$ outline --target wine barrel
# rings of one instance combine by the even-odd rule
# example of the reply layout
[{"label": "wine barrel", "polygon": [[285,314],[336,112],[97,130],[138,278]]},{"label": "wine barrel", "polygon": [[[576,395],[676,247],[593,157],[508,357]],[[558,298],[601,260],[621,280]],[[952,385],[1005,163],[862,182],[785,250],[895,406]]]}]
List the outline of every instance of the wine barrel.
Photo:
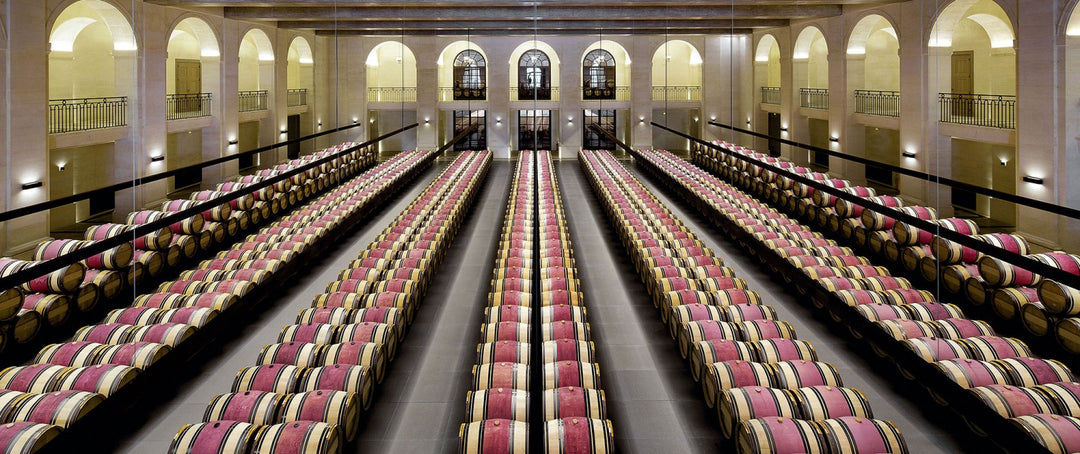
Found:
[{"label": "wine barrel", "polygon": [[294,342],[309,343],[320,345],[328,345],[336,342],[338,326],[326,324],[304,324],[302,325],[290,325],[283,327],[278,336],[277,342],[282,343]]},{"label": "wine barrel", "polygon": [[481,326],[481,342],[495,342],[503,340],[530,343],[531,327],[529,323],[507,322],[497,322],[499,323],[486,324]]},{"label": "wine barrel", "polygon": [[171,349],[166,345],[148,342],[138,342],[134,343],[109,346],[103,353],[101,359],[102,364],[111,364],[131,366],[141,370],[144,370],[164,357]]},{"label": "wine barrel", "polygon": [[[886,304],[876,304],[872,303],[855,306],[856,311],[865,318],[873,322],[887,320],[893,320],[911,318],[910,314],[904,307]],[[839,321],[843,320],[838,317],[834,317]]]},{"label": "wine barrel", "polygon": [[76,422],[106,400],[101,394],[82,391],[64,390],[41,394],[33,395],[23,401],[14,414],[13,419],[17,421],[32,422],[44,424],[50,424],[65,428]]},{"label": "wine barrel", "polygon": [[928,322],[936,320],[953,319],[960,319],[965,318],[962,310],[957,306],[953,304],[932,303],[916,303],[897,306],[903,309],[908,313],[908,318],[918,321]]},{"label": "wine barrel", "polygon": [[980,400],[990,409],[1004,418],[1011,418],[1043,413],[1052,413],[1056,410],[1051,399],[1034,389],[1005,385],[990,385],[968,389],[970,393]]},{"label": "wine barrel", "polygon": [[863,452],[907,454],[908,448],[900,430],[890,421],[863,418],[851,416],[825,420],[821,424],[823,431],[823,437],[827,440],[830,452]]},{"label": "wine barrel", "polygon": [[211,399],[203,415],[202,422],[223,421],[237,421],[246,422],[257,425],[270,425],[276,423],[277,415],[285,399],[284,395],[270,392],[256,391],[246,391],[237,393],[220,394]]},{"label": "wine barrel", "polygon": [[[227,221],[232,211],[231,207],[227,202],[211,207],[202,213],[204,221],[219,222]],[[164,202],[160,210],[170,213],[182,211],[206,203],[206,202],[187,200],[173,200]]]},{"label": "wine barrel", "polygon": [[109,397],[135,380],[140,371],[130,366],[114,365],[96,365],[92,366],[79,367],[67,374],[59,387],[65,390],[75,390],[99,394],[105,397]]},{"label": "wine barrel", "polygon": [[1071,353],[1080,353],[1080,318],[1076,317],[1061,318],[1054,327],[1054,331],[1057,342],[1062,348]]},{"label": "wine barrel", "polygon": [[734,388],[751,386],[772,387],[773,371],[768,365],[761,363],[736,360],[734,361],[723,361],[710,364],[705,369],[706,373],[702,376],[702,386],[706,402],[709,408],[714,408],[721,392]]},{"label": "wine barrel", "polygon": [[774,320],[762,320],[751,320],[735,323],[741,340],[746,341],[755,341],[767,339],[795,339],[797,336],[793,326],[789,322]]},{"label": "wine barrel", "polygon": [[595,363],[588,363],[576,361],[559,361],[544,364],[543,369],[543,377],[544,389],[551,389],[571,386],[582,387],[590,389],[601,389],[599,366]]},{"label": "wine barrel", "polygon": [[927,337],[936,337],[939,335],[934,325],[929,322],[916,321],[912,320],[886,320],[873,323],[896,341],[901,341],[908,339]]},{"label": "wine barrel", "polygon": [[187,324],[175,323],[160,323],[138,328],[131,337],[131,342],[148,342],[162,344],[174,348],[182,343],[194,335],[196,331],[196,327]]},{"label": "wine barrel", "polygon": [[521,342],[505,341],[491,342],[477,345],[477,364],[493,363],[500,362],[510,362],[524,364],[529,364],[531,351],[530,344]]},{"label": "wine barrel", "polygon": [[[130,243],[122,243],[122,244],[98,254],[87,258],[82,261],[88,268],[118,270],[127,268],[130,264],[133,257],[134,249]],[[46,241],[38,244],[33,253],[33,260],[39,261],[52,260],[64,255],[72,253],[85,247],[93,245],[96,241],[85,241],[62,239]]]},{"label": "wine barrel", "polygon": [[24,298],[24,292],[18,288],[12,288],[10,289],[0,290],[0,321],[8,321],[16,317],[23,304]]},{"label": "wine barrel", "polygon": [[278,393],[291,393],[295,391],[301,378],[301,370],[295,366],[289,365],[274,364],[243,368],[239,371],[234,379],[231,391],[235,393],[247,391],[260,391]]},{"label": "wine barrel", "polygon": [[502,419],[488,419],[486,420],[462,424],[459,430],[459,452],[465,454],[500,453],[522,453],[528,451],[529,441],[529,425],[525,422]]},{"label": "wine barrel", "polygon": [[842,387],[843,383],[838,371],[832,364],[825,362],[799,360],[795,361],[782,361],[770,365],[773,372],[773,382],[777,388],[793,390],[810,386],[827,386]]},{"label": "wine barrel", "polygon": [[79,329],[71,340],[74,342],[88,342],[113,345],[126,343],[130,342],[132,337],[138,328],[130,324],[103,324],[86,326]]},{"label": "wine barrel", "polygon": [[[73,293],[78,289],[85,276],[86,268],[82,263],[75,263],[31,280],[20,286],[22,290],[29,292]],[[36,265],[41,262],[26,261],[4,258],[0,258],[0,277],[6,277]]]},{"label": "wine barrel", "polygon": [[137,226],[126,224],[114,224],[108,223],[89,227],[84,234],[84,240],[88,240],[99,241],[118,236],[133,237],[133,245],[135,249],[146,250],[161,250],[166,249],[170,245],[173,232],[168,228],[162,228],[141,236],[135,237],[129,233]]},{"label": "wine barrel", "polygon": [[739,325],[726,322],[711,320],[703,320],[683,323],[680,332],[682,334],[679,340],[679,344],[680,352],[683,358],[688,358],[691,346],[696,345],[698,342],[716,340],[743,340],[739,329]]},{"label": "wine barrel", "polygon": [[527,365],[523,365],[514,363],[492,363],[472,366],[472,388],[475,390],[483,390],[497,388],[520,389],[518,390],[528,391],[529,382],[528,377],[529,370]]},{"label": "wine barrel", "polygon": [[959,340],[938,338],[934,337],[928,337],[924,338],[917,338],[902,340],[901,343],[926,362],[934,362],[947,359],[975,359],[973,354],[969,351],[965,344]]},{"label": "wine barrel", "polygon": [[51,364],[69,367],[81,367],[97,364],[104,351],[107,347],[103,344],[90,342],[70,342],[66,343],[47,345],[41,349],[33,361],[34,364]]},{"label": "wine barrel", "polygon": [[304,368],[309,367],[314,367],[322,365],[321,360],[325,352],[325,347],[311,343],[299,342],[288,342],[286,343],[277,343],[264,346],[261,350],[257,358],[256,363],[260,365],[282,364],[283,365],[293,365]]},{"label": "wine barrel", "polygon": [[544,411],[544,420],[550,420],[563,418],[576,417],[599,419],[606,419],[606,398],[603,390],[570,386],[545,390],[543,395]]},{"label": "wine barrel", "polygon": [[253,445],[253,452],[271,454],[334,454],[340,452],[344,443],[339,426],[315,421],[297,421],[288,423],[270,425],[260,429]]},{"label": "wine barrel", "polygon": [[41,315],[41,320],[50,327],[55,327],[63,325],[68,321],[72,312],[72,308],[70,299],[67,295],[38,293],[31,293],[26,295],[23,304],[23,309],[35,311]]},{"label": "wine barrel", "polygon": [[933,363],[936,368],[957,384],[964,388],[970,388],[995,384],[1007,385],[1012,384],[1005,370],[998,364],[992,361],[984,361],[963,359],[944,360]]},{"label": "wine barrel", "polygon": [[1032,357],[1033,353],[1028,346],[1019,339],[993,336],[984,336],[980,337],[971,337],[958,341],[963,344],[972,354],[972,359],[983,361],[990,361],[1000,359],[1023,357]]},{"label": "wine barrel", "polygon": [[568,361],[595,362],[595,345],[590,341],[579,341],[571,339],[563,339],[559,340],[544,342],[542,345],[542,357],[545,364],[560,361]]},{"label": "wine barrel", "polygon": [[1054,406],[1055,410],[1048,413],[1065,414],[1077,414],[1080,410],[1080,383],[1072,382],[1064,382],[1062,383],[1052,383],[1036,386],[1031,388],[1047,397]]},{"label": "wine barrel", "polygon": [[10,422],[0,425],[0,451],[11,453],[30,454],[38,452],[45,448],[51,441],[61,434],[62,429],[58,426],[50,424],[44,424],[29,422]]},{"label": "wine barrel", "polygon": [[282,404],[278,418],[278,422],[287,423],[297,421],[316,421],[339,426],[346,441],[352,441],[355,437],[359,427],[359,417],[361,410],[361,405],[356,394],[342,391],[326,390],[316,390],[288,395]]},{"label": "wine barrel", "polygon": [[1075,378],[1068,367],[1058,360],[1027,357],[1018,357],[991,361],[1005,371],[1011,385],[1029,387],[1049,383],[1074,381]]},{"label": "wine barrel", "polygon": [[810,342],[802,340],[786,339],[779,338],[777,339],[765,339],[748,343],[753,348],[754,356],[759,361],[765,363],[776,363],[784,361],[816,361],[818,360],[815,348]]},{"label": "wine barrel", "polygon": [[1009,287],[994,289],[992,296],[992,307],[995,314],[1006,320],[1011,320],[1017,317],[1020,313],[1024,305],[1038,302],[1038,293],[1036,288],[1030,287]]},{"label": "wine barrel", "polygon": [[773,418],[754,419],[747,421],[741,425],[736,436],[737,451],[742,454],[765,453],[796,453],[819,454],[827,453],[829,448],[827,439],[822,433],[823,428],[820,423],[790,418],[777,417]]},{"label": "wine barrel", "polygon": [[938,320],[927,322],[934,327],[941,337],[949,339],[960,339],[970,337],[987,336],[991,336],[995,335],[993,328],[986,322],[979,320],[949,318],[949,319]]},{"label": "wine barrel", "polygon": [[365,411],[371,406],[374,387],[374,380],[370,378],[370,373],[368,368],[361,366],[336,364],[328,366],[311,368],[305,370],[302,377],[297,384],[298,391],[305,392],[320,390],[329,390],[342,391],[357,395],[363,408]]},{"label": "wine barrel", "polygon": [[549,420],[544,424],[544,452],[553,454],[562,453],[582,453],[607,454],[616,452],[614,441],[614,433],[611,422],[607,420],[573,417]]},{"label": "wine barrel", "polygon": [[1070,316],[1080,314],[1080,290],[1065,286],[1055,281],[1049,280],[1043,280],[1038,287],[1038,298],[1046,307],[1047,311],[1055,315]]},{"label": "wine barrel", "polygon": [[829,419],[843,417],[850,417],[873,418],[871,407],[865,395],[858,389],[827,386],[813,386],[794,390],[793,393],[798,403],[800,418],[819,422]]},{"label": "wine barrel", "polygon": [[[89,283],[93,284],[100,292],[100,296],[105,299],[113,299],[119,294],[128,281],[127,274],[119,271],[95,269],[88,269],[84,278],[84,284]],[[77,307],[80,312],[87,312],[93,309],[99,298],[95,297],[75,298],[82,304],[77,304]],[[128,270],[135,270],[134,265]]]},{"label": "wine barrel", "polygon": [[469,391],[466,396],[466,422],[479,422],[488,419],[502,419],[527,422],[529,410],[529,393],[524,391],[499,388],[477,391]]},{"label": "wine barrel", "polygon": [[1080,452],[1080,418],[1068,416],[1045,414],[1023,416],[1010,420],[1013,424],[1029,435],[1031,439],[1045,447],[1050,453],[1061,454]]},{"label": "wine barrel", "polygon": [[[542,324],[547,324],[566,321],[566,322],[583,323],[587,322],[587,312],[585,307],[561,304],[559,305],[547,305],[541,308],[541,312],[540,316]],[[521,308],[527,310],[529,308]]]},{"label": "wine barrel", "polygon": [[788,390],[752,386],[731,389],[721,392],[717,404],[717,410],[722,432],[726,438],[734,438],[740,424],[751,419],[773,417],[795,418],[799,416],[798,402],[794,394]]},{"label": "wine barrel", "polygon": [[385,370],[386,358],[379,345],[371,342],[347,342],[333,344],[326,346],[318,365],[325,366],[337,364],[362,366],[370,370],[373,378],[380,384],[385,377]]},{"label": "wine barrel", "polygon": [[586,323],[569,322],[564,320],[557,322],[541,324],[542,339],[544,342],[565,339],[572,339],[582,341],[587,341],[591,338],[590,333],[590,325]]},{"label": "wine barrel", "polygon": [[195,452],[196,447],[219,454],[245,454],[249,452],[259,431],[258,426],[243,422],[231,421],[216,421],[210,422],[184,425],[174,437],[168,450],[168,454],[183,454]]}]

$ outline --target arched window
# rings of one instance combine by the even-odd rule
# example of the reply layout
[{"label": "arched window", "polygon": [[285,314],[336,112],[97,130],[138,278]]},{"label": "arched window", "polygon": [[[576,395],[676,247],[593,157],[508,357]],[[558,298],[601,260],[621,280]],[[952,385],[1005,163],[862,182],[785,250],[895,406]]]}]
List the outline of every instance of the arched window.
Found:
[{"label": "arched window", "polygon": [[542,51],[534,49],[526,52],[519,58],[519,89],[518,100],[525,100],[535,99],[540,100],[551,100],[551,66],[549,57]]},{"label": "arched window", "polygon": [[454,100],[481,100],[486,98],[486,61],[480,53],[474,50],[466,50],[459,53],[454,60]]},{"label": "arched window", "polygon": [[588,53],[583,62],[583,99],[615,99],[615,64],[613,56],[608,52],[602,49],[597,49]]}]

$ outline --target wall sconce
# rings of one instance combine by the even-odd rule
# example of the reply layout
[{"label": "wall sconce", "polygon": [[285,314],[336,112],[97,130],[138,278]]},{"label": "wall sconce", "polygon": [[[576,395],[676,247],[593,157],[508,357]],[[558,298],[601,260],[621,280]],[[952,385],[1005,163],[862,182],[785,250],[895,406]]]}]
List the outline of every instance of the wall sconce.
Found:
[{"label": "wall sconce", "polygon": [[163,155],[158,155],[150,158],[151,162],[160,162],[165,160],[165,156]]},{"label": "wall sconce", "polygon": [[1041,185],[1044,184],[1044,179],[1042,178],[1027,175],[1022,178],[1023,182]]},{"label": "wall sconce", "polygon": [[60,172],[62,172],[66,170],[66,164],[64,163],[59,163],[58,162],[57,167]]},{"label": "wall sconce", "polygon": [[780,130],[782,132],[788,132],[788,128],[786,127],[781,127]]},{"label": "wall sconce", "polygon": [[501,118],[497,118],[496,121],[496,123],[497,125],[501,125],[502,121],[501,122]]},{"label": "wall sconce", "polygon": [[323,125],[321,121],[318,121],[317,124],[318,127],[322,127],[322,125]]},{"label": "wall sconce", "polygon": [[839,138],[837,137],[830,137],[829,140],[830,142],[837,143],[839,142]]},{"label": "wall sconce", "polygon": [[39,180],[35,181],[21,184],[21,188],[24,190],[39,188],[43,186],[43,182]]},{"label": "wall sconce", "polygon": [[424,121],[425,125],[429,124],[430,123],[430,119],[429,118],[425,118]]},{"label": "wall sconce", "polygon": [[1000,159],[999,162],[1002,167],[1006,166],[1008,162],[1008,160],[1004,159]]},{"label": "wall sconce", "polygon": [[642,115],[640,118],[639,116],[639,124],[643,124],[645,123],[645,119]]},{"label": "wall sconce", "polygon": [[904,151],[902,154],[903,157],[908,158],[914,158],[918,155],[915,152],[911,151]]},{"label": "wall sconce", "polygon": [[286,129],[281,129],[280,131],[281,135],[282,133],[283,135],[288,133],[288,130]]},{"label": "wall sconce", "polygon": [[710,121],[716,121],[717,117],[716,115],[711,115],[710,117]]},{"label": "wall sconce", "polygon": [[369,121],[370,124],[373,124],[375,122],[375,118],[370,118]]},{"label": "wall sconce", "polygon": [[228,141],[228,145],[236,145],[238,144],[238,140],[234,138],[235,139],[231,139]]}]

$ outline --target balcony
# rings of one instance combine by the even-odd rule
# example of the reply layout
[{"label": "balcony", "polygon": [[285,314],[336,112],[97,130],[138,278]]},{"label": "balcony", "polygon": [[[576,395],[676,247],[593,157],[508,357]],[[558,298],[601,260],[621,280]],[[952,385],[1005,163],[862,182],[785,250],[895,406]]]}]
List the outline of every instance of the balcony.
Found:
[{"label": "balcony", "polygon": [[855,112],[859,114],[871,115],[889,117],[900,117],[900,93],[896,91],[860,90],[855,90]]},{"label": "balcony", "polygon": [[416,102],[417,98],[417,91],[416,87],[369,87],[367,93],[367,102]]},{"label": "balcony", "polygon": [[630,101],[630,87],[624,86],[599,88],[589,87],[583,87],[582,96],[582,100],[603,100],[626,101]]},{"label": "balcony", "polygon": [[127,126],[127,97],[100,97],[94,98],[59,99],[49,101],[49,121],[48,130],[49,134],[55,134]]},{"label": "balcony", "polygon": [[166,116],[167,120],[178,120],[205,117],[212,115],[212,93],[196,93],[194,94],[170,94],[166,95]]},{"label": "balcony", "polygon": [[1011,130],[1016,128],[1016,97],[1011,95],[960,94],[952,93],[939,93],[940,122]]},{"label": "balcony", "polygon": [[827,110],[829,109],[829,89],[802,88],[800,91],[800,106],[804,108]]},{"label": "balcony", "polygon": [[462,87],[440,87],[440,102],[455,101],[463,100],[468,101],[472,100],[479,101],[486,101],[486,86],[482,85],[476,88]]},{"label": "balcony", "polygon": [[534,100],[543,101],[559,101],[559,87],[534,87],[521,86],[510,88],[510,99],[518,101],[530,101]]},{"label": "balcony", "polygon": [[269,94],[267,90],[259,90],[255,91],[239,91],[239,103],[238,112],[248,112],[268,110],[268,98]]},{"label": "balcony", "polygon": [[653,87],[652,96],[652,101],[701,101],[701,86],[660,86],[658,87]]},{"label": "balcony", "polygon": [[781,87],[761,87],[761,103],[764,104],[777,105],[781,105]]},{"label": "balcony", "polygon": [[307,99],[308,93],[308,89],[289,89],[287,92],[287,107],[296,107],[305,106],[309,104]]}]

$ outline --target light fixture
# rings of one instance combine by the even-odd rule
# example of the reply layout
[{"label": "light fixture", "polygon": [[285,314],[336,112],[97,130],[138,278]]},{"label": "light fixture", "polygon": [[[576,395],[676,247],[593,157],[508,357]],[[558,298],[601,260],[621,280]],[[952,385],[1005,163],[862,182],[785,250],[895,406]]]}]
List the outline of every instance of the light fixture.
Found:
[{"label": "light fixture", "polygon": [[282,134],[287,134],[288,130],[286,129],[281,129],[280,132]]},{"label": "light fixture", "polygon": [[1008,160],[1004,159],[1000,159],[999,162],[1002,167],[1006,166],[1008,162]]},{"label": "light fixture", "polygon": [[158,162],[166,160],[164,155],[156,155],[158,156],[153,156],[150,158],[151,162]]},{"label": "light fixture", "polygon": [[322,127],[322,125],[323,125],[321,121],[318,121],[317,124],[318,127]]},{"label": "light fixture", "polygon": [[[1043,178],[1027,175],[1022,178],[1023,183],[1024,182],[1041,185],[1045,183]],[[25,189],[25,184],[24,187]]]},{"label": "light fixture", "polygon": [[710,121],[716,121],[717,117],[716,115],[711,115],[710,117]]},{"label": "light fixture", "polygon": [[903,153],[902,151],[902,156],[906,158],[914,158],[918,155],[915,152],[911,151],[904,151]]},{"label": "light fixture", "polygon": [[429,118],[425,118],[424,121],[425,124],[429,124],[430,123],[430,119]]},{"label": "light fixture", "polygon": [[782,132],[788,132],[788,128],[786,127],[781,127],[780,130]]},{"label": "light fixture", "polygon": [[66,167],[66,164],[64,163],[58,163],[57,166],[59,171],[61,172],[65,171]]},{"label": "light fixture", "polygon": [[496,123],[497,125],[501,125],[501,119],[496,119]]},{"label": "light fixture", "polygon": [[839,142],[839,138],[837,137],[830,137],[829,140],[831,142],[837,143]]},{"label": "light fixture", "polygon": [[43,186],[43,182],[39,180],[31,182],[21,184],[21,189],[25,190],[42,187]]},{"label": "light fixture", "polygon": [[238,144],[238,140],[234,138],[235,139],[230,139],[228,142],[229,145],[236,145]]}]

